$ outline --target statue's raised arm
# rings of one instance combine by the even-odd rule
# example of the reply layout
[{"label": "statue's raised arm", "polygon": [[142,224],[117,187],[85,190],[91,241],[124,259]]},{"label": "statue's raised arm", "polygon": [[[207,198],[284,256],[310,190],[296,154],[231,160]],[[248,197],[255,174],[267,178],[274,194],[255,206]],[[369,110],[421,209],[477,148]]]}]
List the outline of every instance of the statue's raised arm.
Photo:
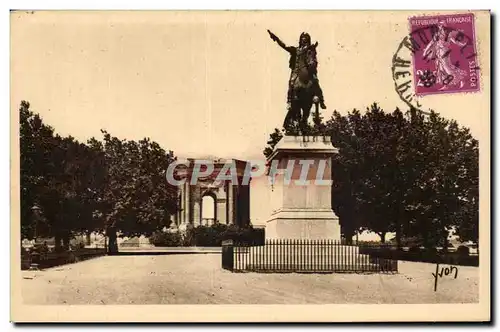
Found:
[{"label": "statue's raised arm", "polygon": [[290,52],[290,47],[286,46],[286,44],[279,39],[276,35],[269,30],[266,31],[269,33],[271,39],[274,41],[281,47],[287,51]]}]

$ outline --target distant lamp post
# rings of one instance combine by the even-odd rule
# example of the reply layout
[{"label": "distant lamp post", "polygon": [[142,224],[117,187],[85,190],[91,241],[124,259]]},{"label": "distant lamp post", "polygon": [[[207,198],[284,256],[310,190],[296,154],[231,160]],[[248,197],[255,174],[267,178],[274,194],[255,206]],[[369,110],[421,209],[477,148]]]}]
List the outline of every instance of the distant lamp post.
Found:
[{"label": "distant lamp post", "polygon": [[40,218],[40,214],[41,208],[35,203],[32,207],[31,209],[33,214],[34,232],[34,237],[35,243],[36,243],[38,228],[38,223]]},{"label": "distant lamp post", "polygon": [[40,259],[40,254],[37,250],[36,246],[37,234],[38,222],[40,218],[40,214],[41,208],[35,203],[32,207],[31,209],[33,214],[34,232],[34,246],[32,251],[31,252],[31,259],[30,270],[37,270],[39,269]]}]

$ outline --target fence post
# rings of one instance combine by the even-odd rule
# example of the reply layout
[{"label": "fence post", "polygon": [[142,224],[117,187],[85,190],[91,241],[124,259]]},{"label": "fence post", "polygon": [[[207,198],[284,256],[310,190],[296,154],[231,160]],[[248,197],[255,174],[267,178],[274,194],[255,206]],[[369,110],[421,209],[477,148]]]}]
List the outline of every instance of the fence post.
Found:
[{"label": "fence post", "polygon": [[34,249],[30,252],[29,257],[30,255],[30,265],[29,270],[38,270],[41,262],[41,256],[39,252],[35,249]]},{"label": "fence post", "polygon": [[232,271],[234,270],[234,245],[233,240],[226,240],[222,241],[222,268],[225,269]]}]

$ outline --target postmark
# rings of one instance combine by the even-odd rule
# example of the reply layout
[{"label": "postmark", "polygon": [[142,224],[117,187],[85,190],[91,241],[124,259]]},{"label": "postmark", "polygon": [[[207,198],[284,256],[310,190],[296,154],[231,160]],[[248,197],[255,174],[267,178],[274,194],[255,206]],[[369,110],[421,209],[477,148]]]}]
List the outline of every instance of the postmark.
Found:
[{"label": "postmark", "polygon": [[480,90],[480,80],[478,58],[476,51],[476,43],[474,31],[474,15],[470,13],[461,14],[409,17],[410,33],[402,39],[393,57],[392,64],[392,72],[395,88],[401,99],[410,106],[418,109],[422,107],[420,97],[431,94],[476,92]]}]

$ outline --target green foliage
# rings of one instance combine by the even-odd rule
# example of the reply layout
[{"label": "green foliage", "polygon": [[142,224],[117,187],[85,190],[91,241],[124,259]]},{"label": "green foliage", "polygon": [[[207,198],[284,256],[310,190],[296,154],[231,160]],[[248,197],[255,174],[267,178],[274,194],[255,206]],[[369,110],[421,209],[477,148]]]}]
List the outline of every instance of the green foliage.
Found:
[{"label": "green foliage", "polygon": [[211,247],[218,247],[222,245],[222,241],[231,239],[237,243],[258,244],[262,244],[264,240],[264,229],[255,229],[250,226],[241,227],[233,224],[229,225],[221,224],[216,223],[216,224],[209,226],[205,226],[201,225],[194,228],[190,228],[179,243],[183,245]]},{"label": "green foliage", "polygon": [[170,226],[169,216],[177,209],[177,188],[166,181],[165,176],[168,165],[175,160],[172,152],[167,153],[156,143],[147,138],[137,142],[117,139],[104,130],[104,152],[105,166],[107,170],[107,180],[102,192],[104,223],[106,229],[119,231],[125,236],[151,235],[155,230]]},{"label": "green foliage", "polygon": [[405,120],[402,113],[398,109],[391,113],[386,113],[374,103],[364,115],[355,110],[344,116],[335,111],[330,119],[326,124],[326,131],[332,138],[333,145],[339,148],[339,153],[333,157],[333,207],[341,220],[343,231],[347,239],[361,230],[368,230],[378,233],[384,242],[386,233],[395,231],[396,220],[400,220],[401,206],[395,203],[404,201],[404,185],[407,181],[405,171],[401,166],[404,161],[404,153],[401,149],[402,136],[405,129]]},{"label": "green foliage", "polygon": [[256,229],[249,225],[244,227],[239,227],[235,225],[231,225],[222,233],[221,238],[223,240],[227,240],[231,239],[236,243],[243,243],[247,244],[260,245],[264,244],[265,234],[263,229]]},{"label": "green foliage", "polygon": [[174,233],[169,232],[157,231],[151,235],[150,239],[149,239],[151,244],[158,247],[173,247],[184,246],[185,244],[183,236],[178,232],[172,232]]},{"label": "green foliage", "polygon": [[264,156],[267,158],[271,155],[276,145],[283,136],[283,131],[282,131],[277,128],[275,128],[274,132],[271,134],[266,147],[263,152]]},{"label": "green foliage", "polygon": [[[384,112],[376,103],[363,114],[356,109],[343,116],[335,111],[330,119],[324,124],[319,114],[314,114],[310,134],[331,136],[333,143],[340,151],[332,160],[333,191],[332,206],[340,220],[344,237],[349,240],[356,233],[366,229],[378,233],[383,240],[388,232],[395,232],[397,245],[402,246],[402,238],[413,238],[416,245],[422,245],[428,248],[446,245],[448,233],[451,229],[464,241],[478,242],[479,206],[479,162],[478,141],[474,139],[467,128],[460,127],[456,121],[445,119],[432,111],[426,116],[414,110],[404,114],[397,109],[391,113]],[[175,158],[171,151],[167,152],[148,138],[137,141],[119,139],[104,131],[102,141],[93,138],[84,144],[71,137],[61,137],[36,114],[31,111],[29,103],[24,101],[20,104],[20,164],[21,232],[23,237],[55,236],[57,246],[62,240],[67,248],[71,236],[90,230],[105,232],[110,236],[110,247],[116,248],[117,231],[126,236],[150,235],[171,223],[169,218],[177,209],[177,188],[165,182],[165,171]],[[190,231],[188,240],[197,245],[219,245],[223,238],[233,238],[250,241],[258,231],[215,225],[211,227],[198,227]],[[271,135],[264,153],[267,158],[285,132],[276,128]],[[32,208],[35,204],[41,207],[41,214],[36,217]],[[286,134],[299,134],[291,128]]]},{"label": "green foliage", "polygon": [[[36,199],[39,194],[47,184],[47,180],[44,174],[50,173],[50,152],[53,145],[53,128],[43,124],[41,118],[29,110],[30,105],[27,101],[22,101],[19,109],[20,119],[20,182],[21,214],[21,232],[23,237],[32,239],[35,232],[34,214],[31,208],[37,203]],[[43,233],[45,234],[49,231],[44,227]]]},{"label": "green foliage", "polygon": [[[336,111],[324,125],[320,114],[313,114],[312,134],[331,136],[333,144],[340,152],[332,159],[332,207],[339,217],[343,235],[349,242],[353,235],[364,230],[376,232],[384,242],[387,233],[395,232],[397,246],[403,246],[402,237],[413,238],[413,243],[427,247],[445,246],[451,229],[463,240],[477,242],[479,218],[478,211],[479,198],[478,173],[478,141],[471,136],[469,129],[460,127],[456,121],[443,118],[431,110],[428,117],[413,109],[405,114],[398,109],[390,113],[385,112],[375,103],[363,113],[356,109],[343,115]],[[272,135],[264,152],[267,158],[281,137],[277,128]],[[287,131],[286,135],[297,135],[300,133]]]},{"label": "green foliage", "polygon": [[[96,186],[102,172],[96,165],[97,156],[92,149],[76,140],[71,136],[64,138],[54,133],[54,129],[44,124],[40,116],[30,111],[28,102],[22,101],[20,109],[20,126],[21,210],[21,230],[23,237],[31,238],[35,236],[44,236],[55,235],[58,240],[63,239],[67,248],[69,244],[69,239],[73,233],[89,229],[92,223],[91,209],[89,209],[89,196]],[[36,217],[31,209],[36,203],[41,209],[42,214]],[[57,247],[61,241],[56,241]]]},{"label": "green foliage", "polygon": [[445,244],[449,229],[457,228],[462,237],[477,238],[477,206],[473,204],[477,202],[478,160],[477,141],[472,138],[468,129],[459,127],[456,121],[446,120],[432,111],[427,118],[413,111],[408,118],[398,109],[391,113],[385,113],[376,103],[363,114],[355,110],[343,116],[336,111],[326,125],[327,131],[331,136],[333,143],[341,151],[333,159],[333,207],[341,221],[343,232],[350,235],[358,231],[366,229],[378,233],[383,241],[387,232],[396,232],[396,241],[401,245],[400,236],[419,237],[427,248]]},{"label": "green foliage", "polygon": [[478,237],[478,164],[478,141],[474,139],[467,128],[460,128],[456,121],[444,119],[432,111],[427,118],[413,113],[407,139],[410,143],[411,150],[416,152],[410,158],[415,180],[415,187],[409,196],[412,206],[418,217],[413,216],[409,221],[409,233],[421,235],[425,246],[440,245],[445,247],[450,229],[454,229],[462,240],[471,240],[477,243]]},{"label": "green foliage", "polygon": [[[22,238],[31,238],[35,236],[55,236],[58,247],[62,239],[65,247],[69,248],[69,239],[78,234],[93,231],[106,232],[110,237],[110,248],[116,249],[116,231],[125,236],[149,235],[154,231],[170,225],[169,216],[177,210],[177,189],[166,181],[165,176],[168,165],[175,160],[172,151],[167,152],[156,143],[147,138],[137,141],[121,140],[103,131],[103,142],[92,137],[85,145],[72,137],[62,137],[54,133],[54,128],[44,124],[40,116],[31,112],[29,102],[22,101],[20,108],[21,229]],[[36,204],[41,207],[41,214],[37,219],[31,208]]]},{"label": "green foliage", "polygon": [[222,239],[221,234],[228,228],[224,225],[216,224],[211,226],[199,226],[191,229],[192,234],[190,237],[191,241],[191,245],[200,246],[210,247],[214,247],[221,246]]},{"label": "green foliage", "polygon": [[423,241],[420,236],[412,236],[410,237],[403,237],[400,239],[400,243],[402,247],[420,247],[423,243]]},{"label": "green foliage", "polygon": [[457,249],[457,254],[460,256],[469,256],[470,252],[470,248],[466,246],[459,246]]},{"label": "green foliage", "polygon": [[310,135],[315,136],[322,135],[324,134],[326,130],[326,126],[323,120],[323,116],[321,114],[318,109],[318,112],[314,111],[312,116],[313,118],[313,124],[311,128],[310,129]]}]

